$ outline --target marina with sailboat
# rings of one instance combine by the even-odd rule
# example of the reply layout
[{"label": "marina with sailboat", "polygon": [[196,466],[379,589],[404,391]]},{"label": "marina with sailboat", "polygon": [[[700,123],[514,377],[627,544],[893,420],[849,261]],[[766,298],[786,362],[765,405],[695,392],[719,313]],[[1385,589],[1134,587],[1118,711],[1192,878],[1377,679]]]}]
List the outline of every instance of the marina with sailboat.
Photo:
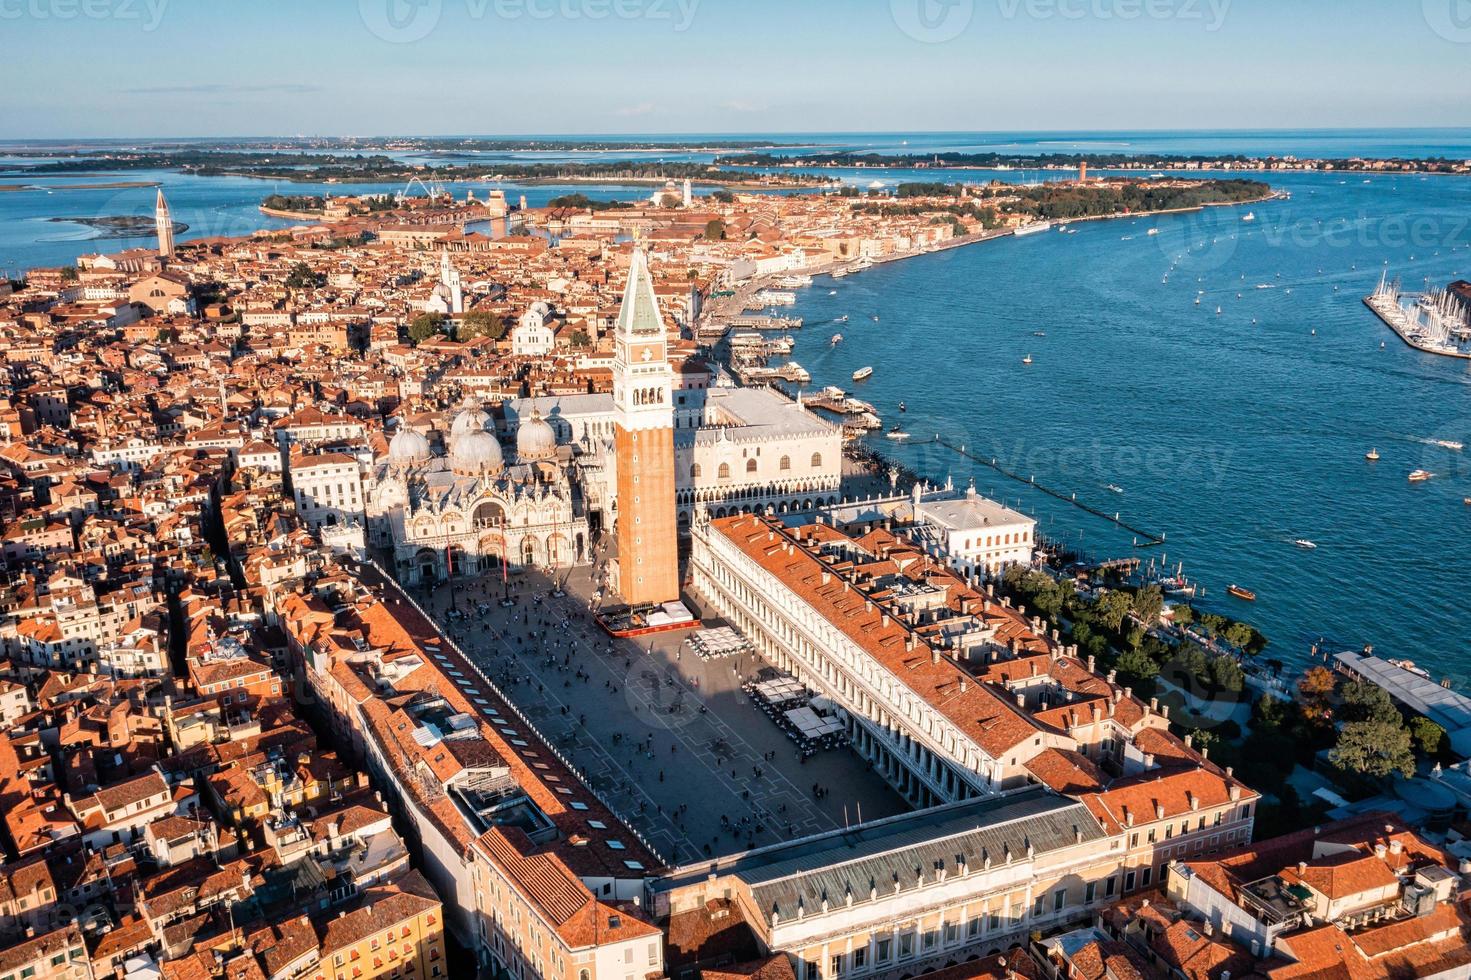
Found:
[{"label": "marina with sailboat", "polygon": [[1390,280],[1386,271],[1373,293],[1364,300],[1365,304],[1408,345],[1423,352],[1471,360],[1471,283],[1459,280],[1443,290],[1432,290],[1422,293],[1402,293],[1399,280]]}]

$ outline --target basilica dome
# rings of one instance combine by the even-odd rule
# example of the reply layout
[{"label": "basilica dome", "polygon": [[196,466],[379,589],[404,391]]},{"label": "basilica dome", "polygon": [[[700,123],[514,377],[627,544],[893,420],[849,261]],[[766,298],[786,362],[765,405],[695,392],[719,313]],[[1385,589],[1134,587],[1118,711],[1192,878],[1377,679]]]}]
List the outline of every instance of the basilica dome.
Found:
[{"label": "basilica dome", "polygon": [[503,468],[503,454],[498,440],[483,428],[470,430],[452,437],[450,444],[450,459],[452,468],[456,473],[468,475],[494,474]]},{"label": "basilica dome", "polygon": [[467,408],[459,413],[452,424],[450,435],[452,440],[456,437],[475,431],[487,431],[491,421],[490,416],[482,410],[477,408]]},{"label": "basilica dome", "polygon": [[517,428],[517,458],[522,463],[552,460],[557,456],[557,438],[554,428],[535,411],[532,416]]},{"label": "basilica dome", "polygon": [[403,464],[421,463],[431,458],[431,447],[426,437],[417,431],[406,427],[400,429],[393,437],[389,444],[388,457],[391,462]]}]

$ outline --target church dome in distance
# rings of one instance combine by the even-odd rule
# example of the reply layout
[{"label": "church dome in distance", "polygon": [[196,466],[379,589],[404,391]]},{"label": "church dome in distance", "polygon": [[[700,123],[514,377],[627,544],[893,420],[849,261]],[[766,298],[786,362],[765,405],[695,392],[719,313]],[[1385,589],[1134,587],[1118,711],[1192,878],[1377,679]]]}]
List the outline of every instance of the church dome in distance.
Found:
[{"label": "church dome in distance", "polygon": [[557,437],[554,429],[537,411],[517,428],[517,457],[522,462],[544,461],[554,459],[557,453]]},{"label": "church dome in distance", "polygon": [[477,475],[499,472],[503,466],[503,454],[498,440],[484,429],[466,431],[450,440],[450,458],[452,469],[457,473],[465,475]]},{"label": "church dome in distance", "polygon": [[400,429],[389,442],[388,457],[392,463],[409,464],[427,461],[432,454],[429,442],[425,436],[414,430],[406,427]]},{"label": "church dome in distance", "polygon": [[451,428],[450,435],[452,440],[457,437],[473,431],[487,431],[491,421],[490,416],[482,410],[477,408],[467,408],[456,416]]}]

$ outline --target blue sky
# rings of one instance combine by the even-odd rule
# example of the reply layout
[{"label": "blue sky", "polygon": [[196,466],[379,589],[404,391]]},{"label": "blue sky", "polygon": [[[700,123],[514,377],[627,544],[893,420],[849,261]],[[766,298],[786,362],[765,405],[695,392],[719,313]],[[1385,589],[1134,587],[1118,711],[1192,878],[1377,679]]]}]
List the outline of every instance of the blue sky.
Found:
[{"label": "blue sky", "polygon": [[0,138],[136,136],[755,132],[1469,126],[1471,118],[1471,0],[327,0],[0,0],[0,37],[6,39]]}]

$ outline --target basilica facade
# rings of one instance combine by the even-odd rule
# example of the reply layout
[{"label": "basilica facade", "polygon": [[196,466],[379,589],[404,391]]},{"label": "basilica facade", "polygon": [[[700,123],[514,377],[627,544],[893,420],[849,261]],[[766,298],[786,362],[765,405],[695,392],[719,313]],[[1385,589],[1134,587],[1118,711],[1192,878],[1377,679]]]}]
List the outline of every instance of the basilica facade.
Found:
[{"label": "basilica facade", "polygon": [[491,417],[480,408],[468,407],[456,416],[439,453],[425,434],[410,428],[401,429],[390,442],[387,457],[378,463],[370,480],[368,517],[373,543],[392,550],[400,581],[418,583],[493,571],[505,566],[559,568],[587,562],[589,554],[589,530],[576,464],[568,447],[560,447],[552,426],[536,414],[517,428],[514,458],[508,461],[492,429]]}]

